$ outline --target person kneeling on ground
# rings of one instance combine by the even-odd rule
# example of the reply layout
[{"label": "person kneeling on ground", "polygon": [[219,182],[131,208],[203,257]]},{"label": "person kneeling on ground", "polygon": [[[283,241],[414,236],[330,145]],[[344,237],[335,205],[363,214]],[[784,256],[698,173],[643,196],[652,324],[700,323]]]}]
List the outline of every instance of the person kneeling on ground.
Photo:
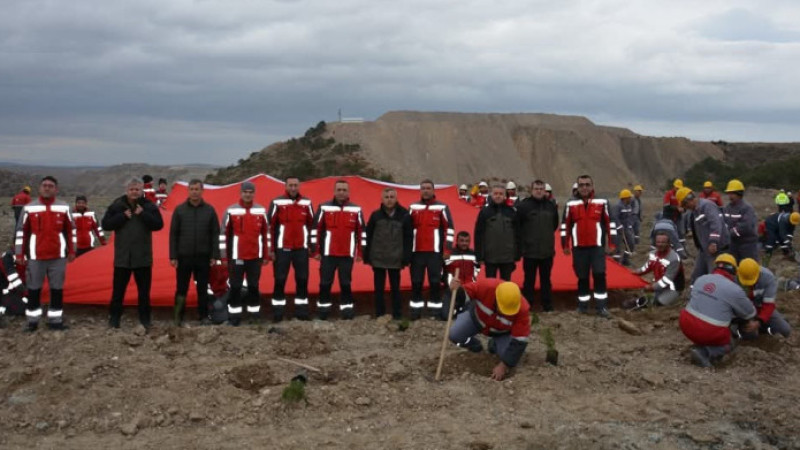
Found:
[{"label": "person kneeling on ground", "polygon": [[685,278],[681,261],[675,250],[670,247],[670,234],[666,231],[657,231],[655,238],[656,250],[650,252],[647,263],[633,273],[640,276],[652,272],[655,280],[647,286],[646,290],[653,291],[655,295],[648,295],[626,301],[622,305],[624,309],[639,309],[650,305],[661,306],[667,306],[673,304],[679,297],[685,286]]},{"label": "person kneeling on ground", "polygon": [[470,300],[464,311],[458,315],[449,331],[449,339],[458,346],[466,348],[475,353],[482,352],[483,346],[477,337],[478,333],[490,336],[489,351],[499,356],[500,361],[493,369],[491,378],[497,381],[503,380],[510,369],[516,366],[524,353],[530,333],[530,304],[521,294],[519,286],[512,282],[507,282],[497,279],[485,279],[462,285],[459,279],[453,278],[450,283],[450,289],[458,290],[456,302],[460,302],[458,296],[465,300]]},{"label": "person kneeling on ground", "polygon": [[791,327],[782,315],[777,311],[775,302],[778,288],[777,279],[769,269],[760,266],[758,262],[750,258],[746,258],[740,262],[737,274],[740,283],[743,287],[747,296],[751,300],[757,311],[755,319],[759,322],[759,327],[752,331],[738,330],[734,333],[745,339],[756,339],[759,334],[782,335],[788,338],[791,332]]},{"label": "person kneeling on ground", "polygon": [[680,313],[679,324],[683,334],[695,344],[690,353],[693,364],[703,367],[710,367],[718,362],[733,349],[732,343],[731,322],[736,319],[744,321],[743,331],[750,332],[757,331],[761,323],[755,319],[756,310],[742,289],[735,281],[738,268],[735,258],[729,254],[721,254],[715,259],[713,273],[698,277],[693,285],[689,303]]}]

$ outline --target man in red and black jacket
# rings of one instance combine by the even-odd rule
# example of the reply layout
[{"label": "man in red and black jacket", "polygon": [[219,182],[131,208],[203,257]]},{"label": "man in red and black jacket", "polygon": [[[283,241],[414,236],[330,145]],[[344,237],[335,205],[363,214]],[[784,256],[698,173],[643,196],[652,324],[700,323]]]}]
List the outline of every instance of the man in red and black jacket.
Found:
[{"label": "man in red and black jacket", "polygon": [[294,267],[295,290],[294,309],[295,317],[301,320],[309,320],[308,297],[309,255],[309,244],[314,216],[312,201],[300,194],[300,182],[298,177],[290,176],[285,181],[286,193],[272,200],[268,214],[271,229],[274,282],[274,288],[272,299],[273,317],[276,322],[282,320],[286,301],[284,290],[290,267]]},{"label": "man in red and black jacket", "polygon": [[414,238],[412,250],[412,259],[410,268],[412,287],[412,296],[410,300],[410,315],[412,320],[416,320],[421,317],[425,302],[422,297],[422,289],[426,271],[430,288],[430,295],[427,306],[432,315],[441,320],[445,319],[442,309],[443,304],[440,294],[440,289],[443,261],[447,256],[452,248],[454,239],[454,223],[448,206],[436,200],[433,180],[427,179],[420,183],[421,200],[410,205],[410,209]]},{"label": "man in red and black jacket", "polygon": [[578,312],[588,313],[588,303],[591,299],[589,275],[593,277],[595,304],[598,316],[610,318],[607,308],[608,293],[607,292],[605,248],[607,241],[611,247],[609,236],[616,237],[616,225],[610,220],[608,200],[595,198],[592,178],[588,175],[581,175],[578,179],[578,198],[567,202],[561,228],[561,243],[564,254],[573,256],[573,268],[578,279]]},{"label": "man in red and black jacket", "polygon": [[14,211],[15,219],[15,227],[18,222],[24,206],[31,202],[30,191],[31,193],[31,188],[28,186],[24,186],[23,189],[12,198],[11,205]]},{"label": "man in red and black jacket", "polygon": [[75,209],[72,215],[75,224],[77,239],[77,245],[76,256],[80,256],[85,253],[91,251],[95,246],[96,239],[102,246],[106,245],[106,240],[102,228],[99,224],[94,211],[89,211],[87,197],[83,195],[76,196]]},{"label": "man in red and black jacket", "polygon": [[158,182],[158,188],[155,193],[157,204],[160,207],[166,200],[168,196],[167,185],[167,180],[164,178],[160,178]]},{"label": "man in red and black jacket", "polygon": [[239,326],[243,314],[241,292],[245,277],[247,284],[247,312],[257,318],[260,313],[260,300],[259,285],[262,265],[266,265],[269,261],[270,237],[267,211],[262,205],[254,203],[255,185],[248,180],[241,184],[240,202],[229,206],[223,219],[219,243],[223,260],[228,265],[230,288],[228,304],[229,324],[233,326]]},{"label": "man in red and black jacket", "polygon": [[340,314],[343,319],[350,320],[355,316],[353,295],[351,289],[353,262],[361,262],[362,249],[366,244],[366,232],[361,207],[349,201],[349,184],[345,179],[336,180],[334,197],[331,201],[321,204],[316,214],[312,231],[311,241],[315,258],[321,260],[320,271],[320,292],[317,307],[319,318],[326,321],[332,306],[331,289],[335,275],[338,270],[341,294],[340,299]]},{"label": "man in red and black jacket", "polygon": [[156,190],[153,185],[153,177],[150,175],[145,175],[142,177],[143,185],[143,196],[148,200],[156,204],[157,204]]},{"label": "man in red and black jacket", "polygon": [[16,258],[18,263],[27,265],[27,275],[28,301],[26,313],[28,320],[28,331],[32,332],[36,330],[42,313],[40,302],[41,290],[46,277],[50,288],[50,302],[47,313],[49,329],[64,330],[62,314],[63,310],[63,288],[67,262],[72,262],[75,258],[75,249],[76,233],[69,206],[66,202],[55,200],[58,189],[57,180],[51,176],[46,176],[41,180],[39,188],[39,198],[24,207],[16,232]]}]

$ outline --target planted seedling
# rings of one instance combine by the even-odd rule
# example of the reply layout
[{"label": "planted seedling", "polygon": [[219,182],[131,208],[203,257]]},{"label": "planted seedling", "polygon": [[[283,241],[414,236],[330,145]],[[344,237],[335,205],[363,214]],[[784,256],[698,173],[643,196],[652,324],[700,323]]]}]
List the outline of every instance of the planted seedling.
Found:
[{"label": "planted seedling", "polygon": [[406,331],[409,327],[410,326],[410,322],[408,318],[403,318],[397,323],[398,329],[398,331],[402,332]]},{"label": "planted seedling", "polygon": [[302,400],[308,403],[306,396],[305,388],[305,384],[302,380],[295,378],[289,384],[283,391],[281,397],[282,400],[287,403],[297,403]]},{"label": "planted seedling", "polygon": [[555,347],[555,340],[553,336],[551,328],[547,327],[542,330],[542,338],[547,349],[546,356],[546,362],[552,365],[558,365],[558,352]]},{"label": "planted seedling", "polygon": [[540,319],[537,313],[533,311],[531,311],[530,319],[531,325],[536,325],[540,323]]}]

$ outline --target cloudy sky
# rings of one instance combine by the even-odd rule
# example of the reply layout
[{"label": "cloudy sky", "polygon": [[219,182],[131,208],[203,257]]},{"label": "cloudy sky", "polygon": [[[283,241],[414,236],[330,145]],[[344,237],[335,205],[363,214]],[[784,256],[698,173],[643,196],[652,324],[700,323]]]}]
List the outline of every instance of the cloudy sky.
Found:
[{"label": "cloudy sky", "polygon": [[228,164],[279,139],[297,135],[320,120],[336,120],[339,107],[345,116],[373,119],[390,110],[485,112],[544,112],[585,115],[596,123],[628,127],[643,134],[701,139],[800,141],[800,2],[715,0],[632,1],[596,0],[409,0],[388,2],[372,0],[223,0],[73,0],[4,0],[0,18],[0,162],[103,164],[127,162]]}]

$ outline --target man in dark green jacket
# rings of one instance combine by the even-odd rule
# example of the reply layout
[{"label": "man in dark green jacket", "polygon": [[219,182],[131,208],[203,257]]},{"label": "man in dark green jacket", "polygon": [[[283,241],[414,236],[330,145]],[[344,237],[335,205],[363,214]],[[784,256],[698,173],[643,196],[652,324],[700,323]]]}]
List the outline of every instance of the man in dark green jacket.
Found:
[{"label": "man in dark green jacket", "polygon": [[499,270],[499,277],[506,281],[510,281],[511,275],[516,267],[516,262],[519,258],[519,247],[517,242],[518,234],[514,225],[515,208],[506,204],[506,190],[504,185],[497,184],[492,187],[489,204],[482,209],[477,218],[474,231],[475,252],[477,261],[485,264],[485,273],[487,278],[497,278]]},{"label": "man in dark green jacket", "polygon": [[392,300],[392,315],[394,319],[401,319],[400,270],[411,263],[413,240],[413,227],[410,215],[407,209],[397,203],[397,193],[394,188],[388,187],[383,190],[381,207],[372,213],[367,224],[366,233],[366,240],[367,244],[364,249],[364,262],[372,266],[374,275],[375,309],[376,318],[385,314],[384,294],[386,278],[388,274]]},{"label": "man in dark green jacket", "polygon": [[152,249],[152,232],[163,228],[163,220],[157,206],[142,196],[143,182],[139,179],[133,179],[128,182],[125,195],[115,200],[108,208],[102,220],[102,226],[105,230],[114,232],[114,268],[112,297],[110,303],[110,312],[109,327],[119,328],[123,309],[123,300],[131,275],[134,277],[138,291],[138,309],[140,323],[147,329],[150,325],[150,293],[153,260]]},{"label": "man in dark green jacket", "polygon": [[551,289],[551,271],[553,264],[555,252],[555,233],[560,225],[556,205],[547,197],[546,184],[540,180],[535,180],[531,187],[531,196],[525,199],[519,203],[515,217],[516,227],[519,233],[518,242],[520,243],[523,260],[524,280],[522,292],[525,298],[529,300],[532,306],[537,271],[539,274],[542,306],[544,311],[552,311]]},{"label": "man in dark green jacket", "polygon": [[220,227],[218,217],[214,208],[203,200],[203,181],[193,178],[188,185],[188,197],[185,202],[177,206],[173,213],[170,228],[169,252],[170,264],[176,268],[176,285],[174,318],[176,326],[180,326],[183,321],[186,300],[190,279],[194,277],[198,300],[198,315],[202,325],[210,322],[209,316],[207,291],[211,266],[220,263],[220,254],[219,243]]}]

